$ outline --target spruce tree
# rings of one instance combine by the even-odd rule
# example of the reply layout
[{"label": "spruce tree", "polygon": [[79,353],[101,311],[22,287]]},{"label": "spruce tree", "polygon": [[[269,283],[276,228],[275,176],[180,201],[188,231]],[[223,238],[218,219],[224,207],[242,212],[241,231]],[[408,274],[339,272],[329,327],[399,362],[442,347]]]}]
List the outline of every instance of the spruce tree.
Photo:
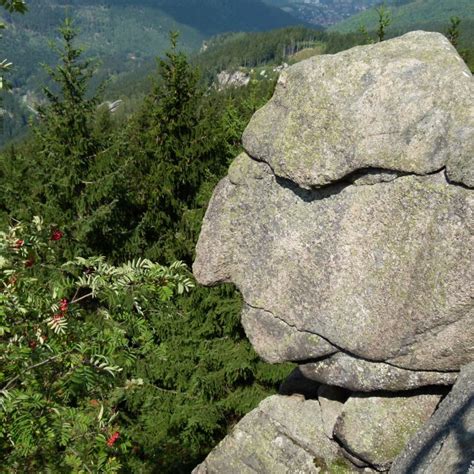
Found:
[{"label": "spruce tree", "polygon": [[99,107],[101,87],[93,94],[90,86],[94,65],[91,61],[83,58],[83,50],[76,46],[77,32],[71,20],[67,18],[59,30],[62,40],[61,45],[53,47],[59,58],[59,64],[55,67],[45,66],[52,84],[42,89],[46,100],[38,108],[38,120],[33,129],[33,138],[25,153],[17,158],[18,164],[25,160],[34,179],[22,186],[25,196],[15,209],[13,205],[9,214],[16,218],[26,219],[25,210],[43,217],[46,221],[68,229],[71,245],[66,252],[70,258],[78,251],[91,253],[94,249],[95,236],[94,231],[98,221],[102,222],[104,214],[109,213],[115,202],[113,191],[116,171],[106,152],[112,142],[112,126],[107,107]]},{"label": "spruce tree", "polygon": [[458,48],[459,43],[460,27],[461,20],[459,17],[453,16],[450,19],[450,24],[448,29],[446,33],[446,35],[448,39],[455,48]]},{"label": "spruce tree", "polygon": [[142,109],[132,121],[122,140],[120,155],[130,157],[126,162],[127,169],[124,173],[129,185],[129,195],[134,196],[131,202],[126,203],[128,208],[134,208],[134,228],[126,247],[128,252],[143,251],[151,258],[170,262],[176,258],[187,260],[190,264],[194,235],[191,239],[180,233],[179,227],[184,215],[193,209],[202,184],[219,169],[219,173],[223,172],[222,154],[216,152],[219,137],[212,128],[217,125],[209,122],[209,114],[214,114],[206,102],[203,89],[199,86],[199,76],[197,70],[189,64],[185,55],[177,49],[177,34],[171,34],[171,47],[164,58],[158,60],[158,74],[152,89],[146,98]]},{"label": "spruce tree", "polygon": [[69,221],[82,217],[78,214],[77,203],[85,189],[91,164],[100,148],[92,133],[94,120],[99,101],[96,96],[88,97],[88,86],[92,73],[90,61],[81,60],[82,50],[73,44],[77,34],[70,19],[66,19],[64,24],[59,30],[63,40],[62,48],[56,48],[61,64],[54,68],[46,68],[56,88],[45,87],[43,91],[48,105],[38,107],[40,119],[39,125],[35,130],[36,142],[39,149],[39,158],[43,181],[46,185],[42,190],[49,212],[45,213],[46,218],[51,217],[63,221]]}]

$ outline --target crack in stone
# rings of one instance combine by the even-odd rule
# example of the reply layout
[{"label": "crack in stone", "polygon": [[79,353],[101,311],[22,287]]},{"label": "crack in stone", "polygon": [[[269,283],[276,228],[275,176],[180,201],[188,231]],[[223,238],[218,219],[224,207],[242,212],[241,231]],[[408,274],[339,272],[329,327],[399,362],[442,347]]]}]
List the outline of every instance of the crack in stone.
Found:
[{"label": "crack in stone", "polygon": [[[288,178],[279,176],[272,170],[274,176],[277,183],[282,187],[291,191],[301,199],[306,202],[311,202],[328,198],[339,194],[347,188],[351,186],[358,188],[369,186],[384,185],[388,185],[399,179],[411,176],[422,178],[436,175],[446,170],[444,166],[434,171],[423,174],[412,173],[380,168],[364,168],[356,170],[335,181],[322,186],[309,189],[304,188]],[[355,183],[356,180],[367,177],[387,174],[389,173],[393,174],[393,178],[386,181],[379,181],[372,183]],[[457,186],[457,184],[448,182],[449,185]]]},{"label": "crack in stone", "polygon": [[472,191],[474,188],[470,186],[463,183],[454,181],[449,177],[447,169],[445,167],[445,178],[449,185],[451,185],[463,188],[464,189]]},{"label": "crack in stone", "polygon": [[386,360],[376,360],[368,359],[353,353],[342,347],[336,344],[326,337],[312,331],[305,329],[300,329],[295,325],[289,323],[269,310],[252,305],[245,301],[244,304],[255,310],[264,312],[269,314],[274,318],[300,333],[307,334],[319,337],[335,348],[338,351],[315,359],[311,359],[303,362],[308,363],[320,362],[331,357],[338,352],[340,352],[354,359],[376,364],[385,364],[394,368],[415,373],[420,373],[418,372],[426,373],[443,374],[458,373],[458,371],[419,370],[402,367],[390,362],[390,359]]},{"label": "crack in stone", "polygon": [[[263,164],[268,168],[278,184],[283,187],[290,190],[303,200],[307,202],[324,199],[340,193],[348,186],[354,186],[361,187],[388,184],[398,179],[410,176],[420,177],[421,178],[435,175],[444,172],[444,177],[449,185],[460,187],[467,189],[472,189],[462,183],[458,183],[450,180],[447,173],[446,164],[432,171],[424,173],[411,172],[387,168],[366,166],[352,171],[347,174],[324,185],[307,188],[300,185],[287,176],[276,173],[272,165],[262,158],[258,158],[251,156],[247,150],[246,152],[251,160]],[[371,183],[356,184],[353,180],[371,176],[383,175],[384,174],[394,174],[393,179]]]},{"label": "crack in stone", "polygon": [[332,441],[340,447],[342,455],[352,464],[360,469],[364,469],[355,465],[348,457],[344,456],[345,452],[351,456],[358,460],[363,464],[379,472],[385,472],[387,471],[382,471],[373,464],[366,460],[362,458],[343,443],[341,439],[338,438],[336,434],[335,434]]},{"label": "crack in stone", "polygon": [[316,399],[320,408],[320,415],[322,431],[326,437],[327,438],[332,441],[334,439],[330,437],[329,437],[326,432],[324,428],[323,409],[320,401],[318,396]]}]

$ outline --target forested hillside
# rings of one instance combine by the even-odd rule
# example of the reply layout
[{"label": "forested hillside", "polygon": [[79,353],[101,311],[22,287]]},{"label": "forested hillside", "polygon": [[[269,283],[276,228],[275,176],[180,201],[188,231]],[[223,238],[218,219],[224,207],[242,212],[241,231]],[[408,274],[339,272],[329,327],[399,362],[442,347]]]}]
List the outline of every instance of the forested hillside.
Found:
[{"label": "forested hillside", "polygon": [[[39,0],[31,3],[28,15],[11,15],[3,12],[2,16],[7,26],[7,32],[4,36],[2,50],[6,57],[15,60],[15,73],[11,79],[15,98],[8,100],[10,111],[5,117],[4,127],[6,138],[15,136],[26,120],[31,110],[40,99],[39,88],[47,78],[41,67],[41,63],[52,64],[54,57],[48,42],[57,35],[57,27],[69,13],[79,31],[79,43],[84,46],[88,56],[99,58],[98,70],[94,78],[95,85],[105,78],[118,78],[125,72],[131,71],[153,62],[154,58],[163,54],[168,44],[169,31],[180,31],[180,48],[188,52],[200,50],[204,39],[214,34],[227,31],[256,31],[276,28],[302,22],[277,8],[271,7],[258,0],[233,0],[224,2],[213,0],[190,0],[172,1],[130,0],[110,1],[74,0],[66,3],[55,0]],[[10,109],[15,109],[14,115]]]},{"label": "forested hillside", "polygon": [[285,62],[291,63],[305,58],[296,54],[304,51],[307,55],[338,52],[363,42],[365,38],[360,33],[346,34],[330,33],[316,29],[301,27],[291,27],[285,29],[254,33],[248,33],[226,34],[215,37],[207,43],[207,47],[205,51],[194,57],[194,61],[204,73],[204,77],[211,81],[220,70],[234,70],[240,67],[252,68],[264,65],[277,66]]},{"label": "forested hillside", "polygon": [[[450,17],[455,16],[461,18],[465,23],[469,20],[474,20],[474,3],[470,0],[393,0],[385,3],[391,14],[392,21],[387,30],[389,32],[404,32],[415,29],[424,29],[429,30],[438,29],[449,22]],[[345,32],[356,31],[363,24],[368,30],[375,30],[377,26],[378,16],[376,10],[373,8],[353,16],[346,20],[338,23],[331,28],[332,31]]]},{"label": "forested hillside", "polygon": [[268,4],[280,7],[283,10],[302,20],[313,24],[327,26],[332,25],[344,19],[362,11],[381,2],[378,0],[265,0]]}]

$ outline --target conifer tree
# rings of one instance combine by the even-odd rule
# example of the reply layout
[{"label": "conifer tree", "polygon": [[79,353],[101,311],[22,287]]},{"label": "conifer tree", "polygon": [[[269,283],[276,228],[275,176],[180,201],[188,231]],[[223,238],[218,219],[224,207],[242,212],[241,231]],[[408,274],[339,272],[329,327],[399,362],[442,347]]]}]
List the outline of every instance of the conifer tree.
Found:
[{"label": "conifer tree", "polygon": [[[151,92],[147,97],[141,110],[132,122],[123,141],[121,155],[128,155],[127,169],[124,173],[130,186],[129,193],[136,198],[126,205],[135,209],[134,216],[139,216],[128,245],[128,250],[145,250],[150,258],[171,261],[176,258],[190,260],[191,249],[188,241],[194,240],[180,235],[178,228],[182,219],[194,206],[201,187],[218,169],[220,174],[228,163],[222,163],[222,154],[215,151],[222,144],[215,129],[216,123],[211,123],[211,116],[215,119],[215,113],[204,97],[204,92],[199,85],[198,71],[190,65],[186,57],[177,47],[177,34],[171,34],[171,48],[163,59],[158,59],[158,75]],[[177,251],[177,240],[183,243],[181,251]]]},{"label": "conifer tree", "polygon": [[0,5],[2,6],[8,11],[12,13],[14,12],[25,13],[27,10],[27,6],[25,0],[0,0]]},{"label": "conifer tree", "polygon": [[47,67],[49,75],[58,90],[48,87],[43,88],[48,105],[39,107],[40,125],[34,130],[38,148],[42,181],[45,185],[42,191],[48,212],[44,213],[44,218],[70,222],[83,216],[78,215],[77,203],[85,189],[91,165],[101,147],[93,135],[93,125],[97,107],[99,102],[97,96],[88,97],[88,87],[92,72],[90,61],[81,60],[82,50],[75,46],[74,42],[77,34],[70,19],[66,19],[64,24],[59,30],[63,40],[62,48],[56,48],[61,64],[55,68]]},{"label": "conifer tree", "polygon": [[450,19],[450,24],[448,29],[446,35],[448,39],[455,48],[458,48],[459,41],[460,27],[461,20],[459,17],[453,16]]},{"label": "conifer tree", "polygon": [[386,29],[389,27],[392,22],[391,14],[389,10],[388,10],[383,3],[381,6],[375,9],[378,16],[378,20],[377,35],[378,41],[381,42],[385,40],[386,33]]},{"label": "conifer tree", "polygon": [[54,48],[60,58],[57,67],[46,67],[52,85],[43,88],[45,102],[38,107],[38,120],[33,129],[33,138],[22,154],[16,154],[12,162],[13,167],[26,169],[29,179],[21,184],[23,196],[15,203],[17,196],[13,192],[6,197],[8,204],[7,214],[21,220],[29,219],[32,213],[40,215],[47,221],[69,229],[70,247],[64,251],[70,258],[78,251],[92,254],[95,240],[94,229],[117,200],[113,193],[116,170],[105,152],[111,145],[113,127],[107,107],[99,107],[101,86],[96,94],[91,93],[90,81],[93,75],[93,62],[82,57],[83,50],[76,46],[77,32],[71,20],[67,18],[59,30],[63,44]]}]

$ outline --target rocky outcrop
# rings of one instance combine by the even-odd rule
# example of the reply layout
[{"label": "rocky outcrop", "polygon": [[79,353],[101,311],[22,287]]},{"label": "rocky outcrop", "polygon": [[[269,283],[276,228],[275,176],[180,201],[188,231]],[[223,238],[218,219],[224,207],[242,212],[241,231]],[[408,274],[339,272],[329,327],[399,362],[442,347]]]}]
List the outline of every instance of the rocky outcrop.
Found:
[{"label": "rocky outcrop", "polygon": [[238,71],[221,71],[217,76],[216,88],[219,90],[223,90],[231,88],[236,88],[243,87],[249,84],[250,80],[250,76],[245,72],[237,70]]},{"label": "rocky outcrop", "polygon": [[[297,474],[309,474],[323,472],[335,472],[354,473],[362,471],[351,464],[344,456],[338,444],[327,437],[322,429],[320,405],[314,400],[306,400],[302,397],[288,397],[274,396],[263,401],[259,407],[243,418],[234,429],[212,452],[204,462],[194,470],[192,474],[253,474],[257,473],[266,474],[290,473]],[[371,469],[364,472],[373,472]]]},{"label": "rocky outcrop", "polygon": [[[474,333],[472,295],[472,192],[465,186],[451,184],[445,170],[449,159],[467,154],[474,140],[468,120],[462,121],[467,109],[472,111],[473,83],[461,60],[440,34],[414,33],[384,44],[354,49],[340,55],[312,59],[289,69],[269,105],[262,109],[245,133],[248,154],[239,156],[215,192],[203,226],[193,273],[204,285],[230,280],[240,288],[247,306],[242,319],[248,335],[261,356],[270,362],[313,359],[340,352],[368,361],[385,363],[403,369],[438,372],[443,380],[447,371],[457,371],[474,357]],[[452,118],[449,130],[433,118],[427,130],[412,128],[416,148],[401,147],[399,134],[389,134],[393,143],[378,154],[377,160],[361,161],[343,137],[352,136],[354,127],[347,120],[339,131],[338,109],[384,87],[389,80],[394,83],[384,92],[384,102],[397,104],[401,96],[426,97],[415,107],[429,117],[437,111],[427,105],[433,101]],[[270,135],[285,122],[279,136],[301,128],[300,116],[312,123],[321,120],[320,105],[304,109],[294,95],[298,93],[308,102],[317,104],[323,89],[334,83],[338,72],[362,68],[362,62],[378,73],[368,82],[361,78],[341,83],[340,94],[333,96],[334,108],[323,134],[320,127],[299,137],[269,149]],[[351,112],[350,118],[365,130],[399,121],[397,110],[375,107]],[[343,140],[345,168],[330,150],[335,135]],[[300,177],[299,167],[325,174],[326,179]],[[452,77],[448,66],[455,70],[457,82],[439,92],[445,76]],[[447,143],[429,154],[427,146],[439,135]],[[392,149],[403,149],[410,166],[404,166],[400,157],[393,161]],[[411,68],[415,62],[422,76],[429,74],[420,84]],[[452,138],[461,128],[467,141]],[[327,183],[323,188],[308,190],[301,187]],[[314,76],[314,70],[328,71],[326,76]],[[273,118],[285,111],[285,121]],[[315,141],[324,153],[312,149]],[[414,154],[423,149],[422,158]],[[352,145],[361,141],[354,136]],[[293,91],[293,81],[300,85]],[[408,94],[404,85],[414,90]]]},{"label": "rocky outcrop", "polygon": [[243,326],[256,351],[268,362],[298,361],[300,374],[326,386],[336,386],[349,392],[329,404],[318,388],[319,406],[327,411],[320,428],[354,466],[387,470],[411,436],[433,414],[443,392],[433,393],[433,386],[452,386],[461,368],[474,360],[473,249],[474,85],[470,71],[448,41],[441,34],[416,32],[386,42],[352,49],[336,55],[313,57],[282,72],[272,101],[255,114],[242,139],[246,151],[234,160],[227,176],[217,186],[204,221],[193,270],[199,282],[209,285],[230,281],[236,284],[244,297]]}]

